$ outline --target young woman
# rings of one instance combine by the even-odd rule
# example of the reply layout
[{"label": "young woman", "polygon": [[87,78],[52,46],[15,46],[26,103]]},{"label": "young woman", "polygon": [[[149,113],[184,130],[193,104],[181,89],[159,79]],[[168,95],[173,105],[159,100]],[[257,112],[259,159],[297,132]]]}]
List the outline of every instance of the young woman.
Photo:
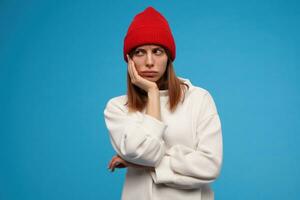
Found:
[{"label": "young woman", "polygon": [[152,7],[149,7],[142,12],[136,15],[129,27],[124,40],[124,59],[128,63],[127,84],[127,95],[118,96],[109,100],[104,111],[105,121],[110,134],[110,141],[117,154],[112,159],[109,164],[109,169],[122,168],[127,168],[126,178],[122,193],[122,200],[209,200],[214,199],[214,193],[211,189],[209,184],[215,180],[220,173],[223,156],[221,125],[215,104],[212,97],[208,91],[191,83],[188,79],[176,77],[172,63],[175,58],[175,44],[170,27],[165,17]]}]

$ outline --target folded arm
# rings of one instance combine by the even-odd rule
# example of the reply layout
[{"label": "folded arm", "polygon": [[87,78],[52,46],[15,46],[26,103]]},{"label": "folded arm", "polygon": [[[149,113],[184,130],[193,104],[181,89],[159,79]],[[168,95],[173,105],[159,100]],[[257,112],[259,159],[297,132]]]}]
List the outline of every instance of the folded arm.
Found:
[{"label": "folded arm", "polygon": [[159,164],[155,168],[155,170],[150,173],[155,183],[158,184],[162,183],[172,187],[183,189],[192,189],[201,187],[204,184],[212,183],[219,175],[222,163],[222,142],[221,123],[211,96],[208,93],[204,100],[203,106],[201,110],[201,116],[198,121],[197,126],[197,144],[196,148],[191,148],[180,144],[172,146],[166,153]]},{"label": "folded arm", "polygon": [[110,134],[110,138],[112,145],[119,156],[125,160],[129,162],[141,165],[148,166],[155,166],[158,164],[165,153],[165,147],[164,142],[162,139],[162,135],[165,130],[167,125],[161,121],[154,117],[147,114],[139,113],[141,117],[139,118],[130,113],[126,111],[123,105],[116,101],[116,99],[113,99],[108,102],[104,111],[105,121]]}]

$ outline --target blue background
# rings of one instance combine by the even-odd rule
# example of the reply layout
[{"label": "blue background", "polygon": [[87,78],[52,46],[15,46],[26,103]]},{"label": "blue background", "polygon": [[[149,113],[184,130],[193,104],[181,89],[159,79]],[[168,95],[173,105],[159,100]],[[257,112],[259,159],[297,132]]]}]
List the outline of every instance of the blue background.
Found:
[{"label": "blue background", "polygon": [[213,185],[217,199],[299,199],[300,133],[299,129],[300,119],[299,109],[300,103],[299,57],[300,43],[300,3],[296,1],[159,1],[47,1],[4,1],[0,3],[0,69],[1,108],[0,171],[0,200],[101,199],[120,199],[125,170],[118,170],[111,174],[107,169],[108,162],[114,154],[103,119],[103,110],[109,98],[126,93],[126,65],[122,58],[123,38],[134,15],[151,5],[163,13],[168,20],[174,35],[177,47],[177,57],[174,64],[177,75],[190,79],[192,83],[210,91],[214,98],[222,121],[224,149],[224,161],[221,175]]}]

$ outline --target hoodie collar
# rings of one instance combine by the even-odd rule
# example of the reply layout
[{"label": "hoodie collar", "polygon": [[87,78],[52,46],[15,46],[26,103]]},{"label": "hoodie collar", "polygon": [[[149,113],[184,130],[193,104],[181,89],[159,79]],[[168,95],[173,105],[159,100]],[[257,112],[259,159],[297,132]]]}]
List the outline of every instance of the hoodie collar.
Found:
[{"label": "hoodie collar", "polygon": [[[191,91],[193,88],[194,87],[190,80],[185,78],[179,77],[177,77],[189,86],[189,88],[187,92]],[[159,90],[160,96],[168,96],[168,90]]]}]

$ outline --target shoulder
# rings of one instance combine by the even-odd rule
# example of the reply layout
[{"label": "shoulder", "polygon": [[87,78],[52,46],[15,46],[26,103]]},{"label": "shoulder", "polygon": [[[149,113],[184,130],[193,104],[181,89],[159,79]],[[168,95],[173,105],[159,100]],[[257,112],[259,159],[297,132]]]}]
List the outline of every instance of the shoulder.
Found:
[{"label": "shoulder", "polygon": [[106,105],[105,110],[115,109],[120,110],[125,112],[126,110],[127,112],[127,105],[126,107],[127,99],[127,95],[121,95],[119,96],[113,97],[107,101]]},{"label": "shoulder", "polygon": [[216,106],[213,98],[209,90],[198,85],[193,85],[189,79],[181,78],[179,79],[183,80],[189,87],[187,91],[186,90],[185,98],[193,105],[200,109],[204,109],[206,107],[211,107],[215,109],[216,109]]},{"label": "shoulder", "polygon": [[196,96],[199,97],[203,97],[209,94],[209,91],[206,89],[202,87],[198,86],[193,86],[191,89],[191,93]]},{"label": "shoulder", "polygon": [[192,98],[194,98],[198,99],[198,100],[207,96],[211,96],[209,91],[207,89],[197,85],[192,84],[192,82],[188,79],[180,77],[181,80],[187,85],[188,85],[188,88],[186,92],[186,95]]},{"label": "shoulder", "polygon": [[199,112],[202,119],[208,116],[212,116],[219,113],[218,112],[218,111],[214,100],[210,92],[206,89],[202,88],[198,86],[195,86],[194,89],[195,97],[193,102],[198,105],[196,106],[199,110],[197,111]]},{"label": "shoulder", "polygon": [[199,100],[201,99],[203,101],[213,101],[213,98],[211,92],[206,89],[199,86],[194,86],[192,93],[193,93],[193,97]]}]

